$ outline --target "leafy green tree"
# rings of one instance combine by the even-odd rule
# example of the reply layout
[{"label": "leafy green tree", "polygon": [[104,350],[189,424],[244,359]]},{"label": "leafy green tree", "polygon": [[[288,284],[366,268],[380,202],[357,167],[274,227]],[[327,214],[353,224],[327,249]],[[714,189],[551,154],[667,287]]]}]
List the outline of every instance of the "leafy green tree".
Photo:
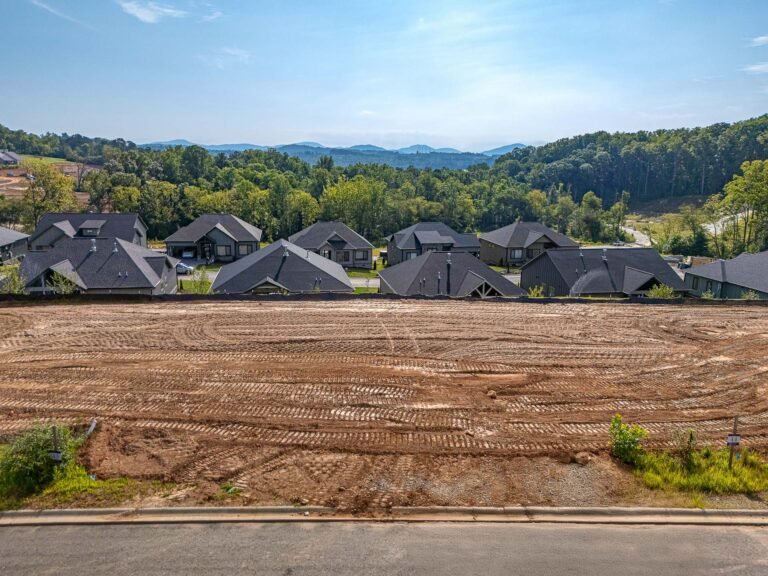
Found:
[{"label": "leafy green tree", "polygon": [[22,216],[25,226],[30,230],[35,228],[41,216],[47,212],[60,212],[77,210],[78,202],[73,190],[74,186],[74,181],[56,170],[52,165],[40,160],[28,159],[21,164],[23,168],[32,178],[24,194],[22,202]]},{"label": "leafy green tree", "polygon": [[611,421],[609,430],[611,454],[623,462],[629,464],[635,464],[643,452],[641,445],[642,441],[648,437],[648,431],[644,428],[638,425],[627,425],[622,422],[622,418],[620,414],[616,414]]}]

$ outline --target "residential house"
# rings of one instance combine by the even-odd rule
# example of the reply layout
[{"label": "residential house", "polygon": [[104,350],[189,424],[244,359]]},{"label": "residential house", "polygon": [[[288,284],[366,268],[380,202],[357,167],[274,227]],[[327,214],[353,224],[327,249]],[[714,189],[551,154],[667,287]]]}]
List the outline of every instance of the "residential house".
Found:
[{"label": "residential house", "polygon": [[671,266],[664,261],[654,248],[555,248],[546,251],[522,267],[520,287],[526,290],[539,286],[543,287],[545,296],[591,296],[622,297],[646,293],[653,285],[666,284],[682,295],[686,290],[684,283]]},{"label": "residential house", "polygon": [[165,239],[168,254],[173,257],[184,259],[224,262],[231,262],[249,255],[259,249],[262,234],[262,230],[231,214],[203,214]]},{"label": "residential house", "polygon": [[709,264],[686,269],[684,281],[691,294],[699,296],[708,291],[714,298],[731,299],[740,299],[748,292],[753,292],[761,299],[768,299],[768,251],[752,254],[744,253],[730,260],[718,260]]},{"label": "residential house", "polygon": [[343,223],[330,221],[331,222],[317,222],[289,237],[289,242],[339,263],[347,269],[348,267],[373,269],[373,245],[366,239]]},{"label": "residential house", "polygon": [[59,242],[50,250],[28,253],[22,262],[21,273],[29,293],[48,293],[60,291],[62,277],[72,283],[75,291],[90,294],[132,294],[155,295],[175,293],[177,286],[176,265],[177,261],[159,252],[148,249],[121,238],[93,237],[73,237]]},{"label": "residential house", "polygon": [[428,251],[450,251],[454,253],[467,253],[478,256],[480,251],[480,245],[477,236],[473,234],[463,234],[457,232],[442,222],[421,222],[393,234],[386,239],[388,245],[387,254],[388,264],[393,265],[414,258]]},{"label": "residential house", "polygon": [[526,293],[513,283],[471,254],[446,252],[427,252],[421,255],[387,268],[379,273],[380,281],[380,293],[385,294],[395,294],[403,296],[448,296],[458,298],[478,298],[522,296]]},{"label": "residential house", "polygon": [[147,226],[137,214],[127,213],[45,213],[40,219],[35,230],[27,241],[30,251],[43,251],[51,249],[61,242],[74,238],[105,238],[120,239],[143,247],[147,247]]},{"label": "residential house", "polygon": [[524,222],[520,221],[481,235],[480,240],[480,258],[488,264],[502,266],[520,266],[536,257],[548,249],[563,247],[578,247],[577,243],[566,236],[538,222]]},{"label": "residential house", "polygon": [[222,267],[213,283],[212,292],[222,294],[238,294],[243,293],[258,294],[281,293],[301,294],[306,293],[353,293],[354,289],[346,273],[340,264],[282,239],[258,251]]},{"label": "residential house", "polygon": [[14,165],[18,164],[22,161],[21,157],[17,154],[13,152],[5,150],[0,150],[0,165]]},{"label": "residential house", "polygon": [[26,253],[27,249],[27,243],[28,235],[8,228],[0,227],[0,263],[10,260],[16,259]]}]

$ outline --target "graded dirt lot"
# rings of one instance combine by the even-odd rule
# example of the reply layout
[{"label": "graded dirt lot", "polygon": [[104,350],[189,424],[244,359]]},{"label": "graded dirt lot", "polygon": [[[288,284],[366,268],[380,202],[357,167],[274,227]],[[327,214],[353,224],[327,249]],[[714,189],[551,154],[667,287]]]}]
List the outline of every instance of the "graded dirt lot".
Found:
[{"label": "graded dirt lot", "polygon": [[[477,302],[362,300],[337,301],[219,302],[0,306],[0,438],[44,420],[84,423],[95,417],[100,424],[86,446],[85,462],[96,475],[165,479],[178,487],[171,500],[190,503],[217,499],[224,484],[239,487],[238,503],[308,502],[359,511],[395,505],[606,504],[626,500],[628,476],[606,458],[608,421],[615,412],[650,429],[652,446],[670,446],[676,430],[695,428],[703,442],[721,445],[737,413],[744,444],[765,454],[768,448],[768,308],[750,306],[660,306],[616,304],[540,304]],[[589,465],[559,464],[582,450],[597,455]]]}]

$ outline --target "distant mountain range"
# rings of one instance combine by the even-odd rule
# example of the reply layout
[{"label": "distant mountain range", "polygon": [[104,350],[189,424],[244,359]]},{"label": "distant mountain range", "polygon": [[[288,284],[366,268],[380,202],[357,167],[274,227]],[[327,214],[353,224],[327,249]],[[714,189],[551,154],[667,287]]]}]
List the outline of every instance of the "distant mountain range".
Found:
[{"label": "distant mountain range", "polygon": [[[519,143],[507,145],[480,153],[463,152],[453,148],[434,148],[423,143],[393,150],[369,144],[356,145],[344,148],[330,148],[316,142],[299,142],[285,145],[265,146],[245,143],[235,144],[200,145],[211,153],[230,153],[251,150],[263,150],[274,149],[314,164],[322,156],[331,156],[337,165],[346,166],[358,163],[370,164],[374,163],[391,165],[395,167],[440,168],[451,168],[462,169],[473,165],[491,161],[500,156],[527,145]],[[196,144],[187,140],[179,139],[168,141],[143,144],[141,147],[157,150],[178,146],[191,146]]]}]

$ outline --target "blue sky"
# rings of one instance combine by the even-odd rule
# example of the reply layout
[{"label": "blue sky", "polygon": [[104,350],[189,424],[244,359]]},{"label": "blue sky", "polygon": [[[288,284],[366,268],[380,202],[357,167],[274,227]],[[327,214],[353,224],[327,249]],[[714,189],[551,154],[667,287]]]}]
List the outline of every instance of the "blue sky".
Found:
[{"label": "blue sky", "polygon": [[0,36],[4,46],[0,60],[0,124],[39,133],[47,131],[126,138],[138,142],[182,138],[206,144],[247,142],[273,145],[310,139],[338,146],[367,143],[391,147],[420,143],[477,151],[514,142],[539,142],[596,130],[621,131],[700,125],[743,119],[768,112],[768,2],[764,0],[517,0],[502,1],[396,0],[1,0]]}]

